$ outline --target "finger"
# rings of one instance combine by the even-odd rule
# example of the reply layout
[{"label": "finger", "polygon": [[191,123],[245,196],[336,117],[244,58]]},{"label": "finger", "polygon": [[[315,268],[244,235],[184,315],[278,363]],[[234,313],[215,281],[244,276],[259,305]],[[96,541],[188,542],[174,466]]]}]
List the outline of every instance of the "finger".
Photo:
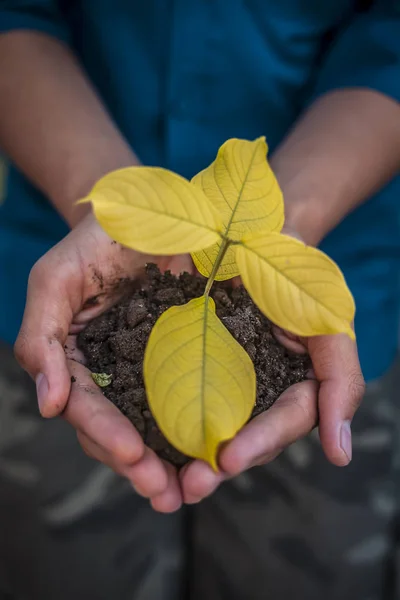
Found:
[{"label": "finger", "polygon": [[104,291],[90,296],[83,305],[78,314],[74,314],[74,318],[69,329],[69,334],[76,335],[82,331],[88,323],[106,311],[118,302],[124,295],[126,296],[132,293],[138,288],[141,271],[138,269],[133,278],[123,280],[121,284],[115,283],[107,287]]},{"label": "finger", "polygon": [[189,254],[185,254],[183,255],[178,255],[170,257],[161,257],[157,258],[157,263],[161,271],[170,270],[172,274],[178,276],[185,272],[193,274],[195,270],[193,262]]},{"label": "finger", "polygon": [[294,385],[286,390],[270,409],[254,419],[239,432],[236,437],[223,448],[220,455],[219,463],[225,472],[232,476],[236,475],[249,468],[262,462],[268,462],[286,447],[298,439],[308,434],[317,423],[317,402],[318,384],[314,381],[305,381]]},{"label": "finger", "polygon": [[77,362],[68,360],[69,368],[74,381],[71,388],[71,394],[66,408],[63,413],[63,417],[76,429],[84,434],[111,456],[116,462],[131,465],[139,461],[144,455],[144,444],[139,434],[130,422],[102,393],[92,379],[88,370]]},{"label": "finger", "polygon": [[167,472],[165,465],[155,453],[149,448],[145,446],[144,454],[139,462],[131,466],[123,468],[122,473],[126,478],[130,480],[136,491],[142,496],[146,498],[152,498],[163,493],[167,489],[169,482],[169,476],[172,477],[171,473]]},{"label": "finger", "polygon": [[306,342],[299,337],[281,328],[274,325],[272,329],[273,334],[279,343],[292,352],[299,354],[306,354],[307,352]]},{"label": "finger", "polygon": [[122,476],[121,468],[122,464],[116,463],[116,462],[111,455],[82,432],[78,430],[77,435],[78,440],[83,450],[88,457],[102,463],[110,468],[117,473]]},{"label": "finger", "polygon": [[322,445],[328,459],[337,466],[346,466],[352,458],[351,421],[363,397],[365,385],[360,366],[355,342],[342,333],[334,336],[321,336],[309,339],[308,346],[316,377],[320,383],[319,400],[319,432]]},{"label": "finger", "polygon": [[171,513],[177,511],[182,505],[182,493],[176,470],[173,466],[165,461],[163,461],[168,475],[168,484],[166,489],[160,494],[151,499],[151,504],[154,510],[163,513]]},{"label": "finger", "polygon": [[64,350],[66,358],[77,362],[84,365],[87,362],[83,353],[77,346],[77,335],[69,335],[66,340],[64,346]]},{"label": "finger", "polygon": [[226,474],[220,471],[215,473],[207,463],[197,460],[190,463],[181,470],[180,474],[180,478],[184,502],[187,504],[194,504],[199,502],[203,499],[212,494],[226,478]]},{"label": "finger", "polygon": [[166,490],[169,482],[167,471],[163,463],[149,448],[145,448],[144,455],[135,465],[130,465],[116,460],[115,456],[106,451],[90,438],[80,431],[78,431],[77,436],[84,452],[90,457],[104,464],[109,467],[121,476],[129,480],[136,492],[143,497],[148,498],[157,496]]},{"label": "finger", "polygon": [[[73,313],[69,295],[65,287],[65,271],[60,267],[59,272],[54,264],[50,272],[47,263],[39,261],[31,271],[28,286],[27,299],[23,321],[15,346],[15,354],[22,367],[36,380],[39,408],[43,417],[52,417],[62,412],[67,402],[70,390],[70,379],[63,347],[67,336]],[[71,287],[77,284],[72,277]]]},{"label": "finger", "polygon": [[70,335],[77,335],[82,331],[83,331],[87,323],[88,322],[85,322],[80,324],[78,323],[72,323],[70,326],[69,331]]},{"label": "finger", "polygon": [[230,281],[233,288],[237,288],[241,286],[242,284],[242,282],[240,276],[233,277]]}]

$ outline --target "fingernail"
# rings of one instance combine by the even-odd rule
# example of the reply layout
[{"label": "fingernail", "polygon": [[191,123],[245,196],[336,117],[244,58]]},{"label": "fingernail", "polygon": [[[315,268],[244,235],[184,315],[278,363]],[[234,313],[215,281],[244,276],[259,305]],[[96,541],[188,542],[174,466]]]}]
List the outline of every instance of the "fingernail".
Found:
[{"label": "fingernail", "polygon": [[38,404],[40,412],[43,412],[44,407],[46,403],[48,394],[49,387],[48,382],[46,376],[41,372],[36,378],[36,388],[37,392]]},{"label": "fingernail", "polygon": [[346,455],[350,463],[352,457],[352,444],[351,427],[351,423],[348,419],[342,423],[340,434],[340,444],[343,451]]},{"label": "fingernail", "polygon": [[202,499],[202,498],[195,496],[189,495],[185,495],[184,500],[185,504],[186,504],[190,505],[199,503]]}]

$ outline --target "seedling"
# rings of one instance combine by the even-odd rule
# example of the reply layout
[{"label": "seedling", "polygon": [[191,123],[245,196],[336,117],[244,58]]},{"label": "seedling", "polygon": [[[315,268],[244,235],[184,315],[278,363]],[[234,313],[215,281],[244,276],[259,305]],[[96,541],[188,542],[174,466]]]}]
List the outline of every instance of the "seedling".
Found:
[{"label": "seedling", "polygon": [[157,321],[149,337],[144,359],[144,377],[149,406],[159,427],[169,442],[186,455],[207,461],[216,470],[218,448],[221,443],[232,438],[250,417],[256,398],[256,378],[252,360],[218,318],[210,291],[215,280],[224,280],[239,276],[256,305],[275,324],[300,336],[342,333],[355,338],[351,325],[355,311],[353,298],[337,265],[322,252],[280,232],[284,223],[284,207],[282,193],[266,158],[267,146],[264,137],[253,141],[230,139],[222,145],[214,162],[190,181],[168,170],[150,167],[131,167],[111,172],[98,181],[84,202],[92,202],[95,217],[110,237],[126,246],[147,254],[166,255],[190,253],[199,272],[207,278],[204,295],[181,306],[175,306],[165,311]]}]

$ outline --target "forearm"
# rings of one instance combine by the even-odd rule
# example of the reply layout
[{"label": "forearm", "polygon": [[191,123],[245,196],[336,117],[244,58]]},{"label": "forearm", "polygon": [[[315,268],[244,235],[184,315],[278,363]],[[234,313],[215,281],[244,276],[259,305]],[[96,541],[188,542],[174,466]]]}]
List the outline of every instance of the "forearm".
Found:
[{"label": "forearm", "polygon": [[14,31],[0,36],[0,146],[25,175],[45,194],[68,223],[72,226],[80,219],[87,206],[75,208],[75,201],[86,194],[97,179],[111,170],[137,163],[137,159],[107,113],[71,52],[61,42],[41,34],[27,31]]},{"label": "forearm", "polygon": [[369,90],[349,89],[333,92],[319,99],[300,120],[274,154],[271,163],[284,193],[287,224],[298,231],[307,243],[315,245],[350,212],[379,189],[400,171],[400,105],[393,100],[379,93]]}]

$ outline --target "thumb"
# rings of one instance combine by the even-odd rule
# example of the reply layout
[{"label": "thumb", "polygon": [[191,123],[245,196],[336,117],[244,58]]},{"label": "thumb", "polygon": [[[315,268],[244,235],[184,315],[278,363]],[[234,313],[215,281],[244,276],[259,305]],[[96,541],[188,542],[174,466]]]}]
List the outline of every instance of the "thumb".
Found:
[{"label": "thumb", "polygon": [[352,458],[351,421],[363,397],[365,386],[358,358],[356,343],[343,333],[329,336],[320,336],[308,339],[308,347],[316,377],[320,384],[319,395],[319,434],[323,448],[328,459],[337,466],[346,466]]},{"label": "thumb", "polygon": [[64,410],[69,396],[71,383],[64,349],[64,345],[73,316],[73,308],[68,290],[79,289],[71,280],[76,279],[76,275],[72,276],[65,264],[58,270],[51,260],[45,255],[33,268],[29,278],[26,305],[22,325],[14,349],[17,360],[36,382],[40,413],[45,417],[54,417]]}]

